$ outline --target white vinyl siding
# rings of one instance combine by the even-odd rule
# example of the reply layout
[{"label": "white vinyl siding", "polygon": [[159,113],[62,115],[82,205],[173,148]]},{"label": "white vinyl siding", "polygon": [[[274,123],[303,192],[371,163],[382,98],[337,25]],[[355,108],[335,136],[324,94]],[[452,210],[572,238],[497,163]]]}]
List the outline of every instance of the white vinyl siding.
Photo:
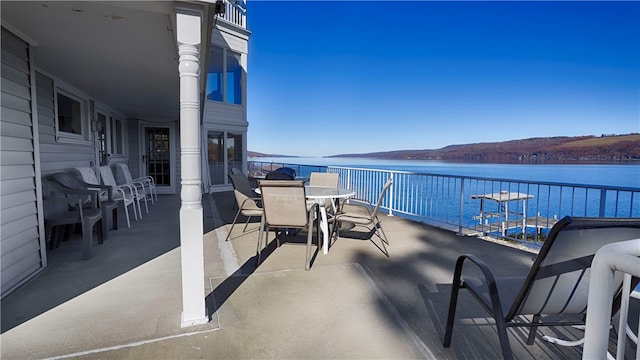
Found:
[{"label": "white vinyl siding", "polygon": [[41,246],[38,225],[34,139],[31,105],[31,78],[28,44],[2,28],[2,60],[0,139],[0,210],[1,294],[2,298],[45,265],[41,255]]}]

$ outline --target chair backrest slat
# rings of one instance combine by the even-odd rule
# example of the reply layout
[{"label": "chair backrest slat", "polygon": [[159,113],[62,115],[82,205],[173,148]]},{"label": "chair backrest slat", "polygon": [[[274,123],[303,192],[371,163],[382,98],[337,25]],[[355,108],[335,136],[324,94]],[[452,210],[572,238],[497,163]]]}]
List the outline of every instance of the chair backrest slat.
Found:
[{"label": "chair backrest slat", "polygon": [[391,187],[392,183],[392,179],[388,179],[383,188],[379,196],[378,200],[374,209],[372,213],[372,217],[378,216],[377,215],[377,214],[388,190]]},{"label": "chair backrest slat", "polygon": [[259,181],[265,220],[265,224],[270,227],[297,227],[302,228],[307,226],[308,221],[306,204],[305,189],[302,181],[272,180]]},{"label": "chair backrest slat", "polygon": [[230,179],[235,190],[236,190],[243,194],[247,197],[255,197],[255,194],[252,189],[248,178],[246,174],[240,173],[238,174],[232,174],[228,175]]},{"label": "chair backrest slat", "polygon": [[337,188],[339,181],[339,173],[315,172],[310,173],[309,185],[311,186],[326,187]]},{"label": "chair backrest slat", "polygon": [[99,186],[100,182],[93,168],[89,167],[76,167],[75,169],[79,174],[83,181],[90,184],[95,184]]},{"label": "chair backrest slat", "polygon": [[[551,230],[530,271],[511,310],[505,318],[510,319],[519,314],[560,313],[580,314],[586,311],[588,295],[591,263],[596,252],[603,246],[610,243],[640,238],[640,219],[602,218],[574,218],[566,217],[557,223]],[[617,287],[621,287],[622,275],[616,278]]]},{"label": "chair backrest slat", "polygon": [[111,165],[113,174],[118,184],[133,184],[133,178],[129,169],[127,165],[123,163],[116,163]]},{"label": "chair backrest slat", "polygon": [[102,181],[105,185],[113,186],[117,186],[117,183],[112,172],[111,168],[108,166],[100,166],[99,169],[100,174]]}]

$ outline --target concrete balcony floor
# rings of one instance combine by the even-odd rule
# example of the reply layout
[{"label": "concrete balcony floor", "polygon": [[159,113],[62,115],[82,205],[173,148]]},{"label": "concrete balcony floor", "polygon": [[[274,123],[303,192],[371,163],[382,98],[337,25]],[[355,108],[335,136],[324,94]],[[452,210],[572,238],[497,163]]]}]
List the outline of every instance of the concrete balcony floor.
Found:
[{"label": "concrete balcony floor", "polygon": [[[499,341],[492,321],[476,301],[465,292],[461,293],[451,349],[442,346],[454,261],[460,253],[473,253],[488,261],[497,275],[527,273],[533,254],[473,237],[460,237],[451,232],[396,217],[383,217],[383,226],[390,240],[388,258],[368,240],[341,238],[332,245],[328,255],[316,252],[310,272],[304,270],[305,246],[285,243],[277,249],[274,242],[265,250],[260,267],[255,267],[255,254],[258,232],[254,231],[225,242],[225,238],[234,214],[232,192],[204,195],[205,229],[205,293],[211,321],[204,325],[180,328],[182,301],[178,210],[181,202],[178,195],[162,195],[141,221],[133,221],[130,230],[120,213],[120,230],[110,231],[104,244],[95,246],[95,257],[88,261],[80,260],[79,237],[74,237],[49,253],[49,266],[32,280],[2,300],[1,359],[59,358],[98,359],[284,359],[330,358],[341,359],[495,359],[501,357]],[[571,339],[581,337],[581,331],[564,328],[542,328],[533,346],[525,345],[527,332],[516,328],[508,331],[516,359],[578,359],[582,348],[564,348],[540,340],[541,333]],[[254,219],[248,227],[256,229],[260,219]],[[241,226],[234,229],[233,237],[243,232]]]}]

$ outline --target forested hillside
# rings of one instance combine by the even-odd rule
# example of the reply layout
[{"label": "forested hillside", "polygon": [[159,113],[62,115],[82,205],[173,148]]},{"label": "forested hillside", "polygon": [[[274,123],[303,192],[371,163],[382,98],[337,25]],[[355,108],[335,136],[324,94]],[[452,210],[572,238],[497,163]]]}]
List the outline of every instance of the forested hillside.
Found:
[{"label": "forested hillside", "polygon": [[599,137],[593,136],[536,138],[489,143],[481,143],[461,145],[454,145],[435,150],[405,150],[360,154],[341,154],[334,157],[361,157],[385,159],[436,160],[482,162],[554,162],[577,161],[640,161],[640,134],[630,134],[626,135],[604,135]]},{"label": "forested hillside", "polygon": [[[564,137],[533,138],[500,142],[453,145],[433,150],[428,149],[420,150],[402,150],[383,152],[347,154],[334,155],[329,157],[353,157],[385,159],[461,161],[474,162],[521,162],[525,163],[546,162],[601,162],[640,161],[640,134],[629,134],[625,135],[615,135]],[[294,157],[298,154],[276,155],[248,151],[248,157]]]}]

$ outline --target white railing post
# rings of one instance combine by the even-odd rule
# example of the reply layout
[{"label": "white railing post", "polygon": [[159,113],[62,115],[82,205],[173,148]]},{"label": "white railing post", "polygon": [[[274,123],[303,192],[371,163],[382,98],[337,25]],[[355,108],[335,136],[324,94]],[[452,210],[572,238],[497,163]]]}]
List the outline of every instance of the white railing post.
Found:
[{"label": "white railing post", "polygon": [[389,191],[389,209],[388,216],[393,216],[393,208],[394,194],[393,196],[394,190],[394,185],[395,187],[394,178],[394,172],[390,171],[390,177],[392,181],[392,183],[388,191]]},{"label": "white railing post", "polygon": [[[640,276],[640,239],[634,239],[605,245],[597,251],[592,263],[588,299],[583,359],[606,359],[609,340],[610,308],[611,310],[614,291],[614,279],[615,271],[619,271],[636,276]],[[625,334],[625,329],[618,329],[621,334]],[[624,297],[630,294],[623,294]]]},{"label": "white railing post", "polygon": [[463,224],[463,218],[464,198],[464,178],[460,178],[460,196],[459,213],[458,234],[458,235],[462,235],[463,234],[462,230]]},{"label": "white railing post", "polygon": [[606,189],[601,189],[600,192],[600,200],[599,207],[600,205],[599,212],[599,217],[605,217],[606,203],[606,196],[607,192]]},{"label": "white railing post", "polygon": [[200,145],[200,122],[199,81],[200,67],[199,58],[201,38],[202,11],[176,8],[176,25],[179,58],[180,98],[181,195],[180,222],[181,261],[182,279],[182,295],[183,307],[181,323],[182,327],[191,326],[206,323],[208,319],[205,302],[204,274],[203,227],[203,212],[201,200],[202,193],[201,188]]}]

